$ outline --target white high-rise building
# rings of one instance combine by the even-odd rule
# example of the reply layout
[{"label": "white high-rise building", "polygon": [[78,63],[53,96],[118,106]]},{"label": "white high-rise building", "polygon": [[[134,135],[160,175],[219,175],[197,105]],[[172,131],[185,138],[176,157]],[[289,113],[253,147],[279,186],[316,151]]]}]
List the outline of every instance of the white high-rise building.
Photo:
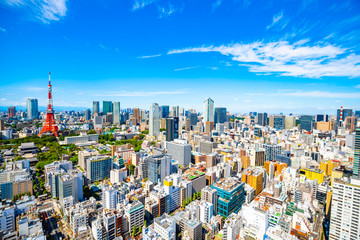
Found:
[{"label": "white high-rise building", "polygon": [[33,99],[29,98],[28,100],[27,98],[27,118],[30,119],[38,119],[39,117],[38,105],[38,101],[37,99]]},{"label": "white high-rise building", "polygon": [[174,240],[176,239],[176,221],[172,218],[166,214],[163,214],[163,215],[159,217],[154,219],[154,231],[160,235],[162,240],[163,239]]},{"label": "white high-rise building", "polygon": [[213,204],[205,201],[201,201],[199,205],[200,213],[200,221],[204,223],[209,223],[213,215],[214,210],[213,209]]},{"label": "white high-rise building", "polygon": [[204,123],[209,122],[214,122],[214,102],[211,98],[207,98],[204,102]]},{"label": "white high-rise building", "polygon": [[158,136],[160,132],[160,108],[158,104],[156,103],[152,103],[154,104],[151,104],[149,115],[149,134],[152,136]]},{"label": "white high-rise building", "polygon": [[113,123],[116,124],[120,124],[120,102],[113,102]]},{"label": "white high-rise building", "polygon": [[360,211],[359,207],[360,201],[360,179],[351,179],[350,183],[344,179],[334,179],[331,209],[330,229],[329,240],[351,240],[360,239],[360,220],[359,222]]},{"label": "white high-rise building", "polygon": [[113,189],[107,189],[103,191],[103,208],[108,209],[116,209],[117,201],[117,190]]}]

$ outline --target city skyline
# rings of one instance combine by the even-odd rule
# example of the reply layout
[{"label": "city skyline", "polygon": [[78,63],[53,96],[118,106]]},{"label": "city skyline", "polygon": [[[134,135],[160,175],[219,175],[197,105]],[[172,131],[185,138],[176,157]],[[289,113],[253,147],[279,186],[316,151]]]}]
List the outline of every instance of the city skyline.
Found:
[{"label": "city skyline", "polygon": [[52,72],[55,111],[58,107],[91,108],[93,100],[120,102],[122,108],[135,107],[146,109],[154,102],[168,106],[180,105],[186,108],[193,108],[201,112],[203,100],[210,96],[215,102],[215,107],[226,107],[230,112],[241,113],[252,111],[274,113],[287,113],[310,114],[322,113],[335,114],[340,105],[356,110],[360,108],[360,64],[359,47],[357,43],[360,37],[360,3],[355,1],[304,1],[300,2],[280,1],[275,3],[246,1],[212,1],[184,2],[145,0],[114,2],[106,1],[83,4],[60,0],[50,0],[48,4],[23,0],[8,0],[0,3],[0,12],[3,20],[0,26],[0,50],[4,56],[0,61],[2,68],[0,72],[0,106],[25,106],[28,98],[37,98],[40,106],[46,106],[47,97],[47,70]]}]

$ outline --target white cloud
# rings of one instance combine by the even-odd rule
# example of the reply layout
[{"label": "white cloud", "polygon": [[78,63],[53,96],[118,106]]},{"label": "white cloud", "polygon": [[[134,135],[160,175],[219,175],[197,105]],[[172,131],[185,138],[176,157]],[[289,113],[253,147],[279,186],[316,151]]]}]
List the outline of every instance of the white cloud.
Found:
[{"label": "white cloud", "polygon": [[30,10],[33,15],[38,19],[45,23],[49,23],[52,21],[57,21],[66,16],[67,7],[66,6],[66,1],[68,0],[6,0],[5,3],[10,6],[15,7],[25,7]]},{"label": "white cloud", "polygon": [[144,8],[145,7],[148,5],[149,5],[157,1],[158,0],[134,0],[132,8],[133,11]]},{"label": "white cloud", "polygon": [[1,98],[0,100],[2,101],[6,101],[6,98]]},{"label": "white cloud", "polygon": [[360,84],[358,85],[356,85],[355,88],[360,88]]},{"label": "white cloud", "polygon": [[252,101],[248,99],[244,100],[243,101],[243,102],[248,103],[250,103]]},{"label": "white cloud", "polygon": [[272,23],[265,28],[268,29],[269,29],[276,25],[283,17],[283,11],[273,16]]},{"label": "white cloud", "polygon": [[170,3],[169,3],[168,7],[164,7],[158,6],[159,16],[159,18],[164,18],[169,16],[175,13],[175,9],[173,5]]},{"label": "white cloud", "polygon": [[143,56],[137,57],[140,59],[145,59],[150,58],[159,57],[163,54],[157,54],[153,55]]},{"label": "white cloud", "polygon": [[221,5],[222,1],[223,0],[215,0],[215,1],[212,5],[212,12],[213,12]]},{"label": "white cloud", "polygon": [[158,91],[150,92],[136,91],[132,92],[128,91],[108,91],[110,92],[106,92],[103,94],[99,94],[94,96],[100,96],[117,97],[121,96],[130,97],[144,97],[160,95],[173,95],[186,94],[190,92],[186,91]]},{"label": "white cloud", "polygon": [[167,54],[174,54],[194,52],[217,52],[226,56],[232,56],[232,60],[240,62],[239,66],[243,66],[248,67],[249,71],[261,74],[279,73],[282,76],[291,76],[315,78],[326,76],[360,77],[360,56],[350,52],[349,50],[341,47],[329,44],[320,44],[311,46],[306,40],[292,44],[286,41],[270,42],[271,43],[256,42],[248,44],[235,44],[216,46],[206,46],[190,48],[170,50]]},{"label": "white cloud", "polygon": [[350,98],[348,99],[355,98],[360,98],[360,92],[354,93],[340,92],[336,92],[318,91],[299,91],[295,92],[286,92],[281,94],[287,96],[301,97],[305,97],[322,98]]},{"label": "white cloud", "polygon": [[109,50],[109,48],[100,43],[99,45],[102,49]]},{"label": "white cloud", "polygon": [[4,28],[0,27],[0,32],[5,32],[8,31]]},{"label": "white cloud", "polygon": [[175,71],[179,71],[193,69],[201,67],[199,66],[194,66],[192,67],[188,67],[176,69],[173,70]]}]

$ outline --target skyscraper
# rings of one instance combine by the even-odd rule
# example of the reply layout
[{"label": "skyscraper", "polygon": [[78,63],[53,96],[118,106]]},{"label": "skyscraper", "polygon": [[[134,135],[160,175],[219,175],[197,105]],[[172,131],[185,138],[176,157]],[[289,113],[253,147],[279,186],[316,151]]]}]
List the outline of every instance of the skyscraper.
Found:
[{"label": "skyscraper", "polygon": [[311,115],[302,115],[300,118],[300,128],[301,130],[305,130],[309,132],[312,130],[313,120],[313,116]]},{"label": "skyscraper", "polygon": [[111,101],[103,101],[103,115],[107,115],[107,113],[112,113],[113,110],[112,107],[113,106]]},{"label": "skyscraper", "polygon": [[197,124],[198,120],[198,114],[196,113],[190,113],[190,116],[191,126],[195,126]]},{"label": "skyscraper", "polygon": [[15,117],[16,110],[15,106],[12,106],[8,108],[8,118],[12,118]]},{"label": "skyscraper", "polygon": [[227,112],[226,108],[222,108],[220,106],[219,108],[215,108],[215,117],[214,122],[215,120],[214,125],[216,125],[218,123],[224,123],[226,120],[226,112]]},{"label": "skyscraper", "polygon": [[354,155],[353,172],[353,176],[360,178],[360,128],[356,128],[355,141]]},{"label": "skyscraper", "polygon": [[214,122],[214,102],[211,98],[207,98],[204,102],[204,120],[203,118],[204,123],[207,122]]},{"label": "skyscraper", "polygon": [[85,121],[92,119],[91,118],[91,113],[90,109],[88,109],[84,111],[84,117]]},{"label": "skyscraper", "polygon": [[141,122],[140,113],[140,112],[139,108],[133,108],[133,117],[136,121],[137,122],[132,124],[135,124],[136,126],[136,124]]},{"label": "skyscraper", "polygon": [[113,105],[113,123],[116,124],[120,124],[120,102],[114,102]]},{"label": "skyscraper", "polygon": [[166,118],[166,141],[173,141],[174,139],[174,119],[172,118]]},{"label": "skyscraper", "polygon": [[257,124],[263,126],[267,125],[267,113],[258,113],[257,116]]},{"label": "skyscraper", "polygon": [[149,115],[149,134],[152,136],[158,136],[160,132],[160,108],[158,104],[156,103],[152,103],[154,104],[151,104]]},{"label": "skyscraper", "polygon": [[28,119],[38,119],[39,117],[38,105],[38,101],[39,100],[35,99],[28,98],[27,101],[27,115]]},{"label": "skyscraper", "polygon": [[169,106],[165,105],[161,106],[161,114],[162,118],[166,118],[169,117]]},{"label": "skyscraper", "polygon": [[100,109],[99,105],[99,101],[93,101],[93,112],[94,114],[98,114],[99,112],[99,107]]}]

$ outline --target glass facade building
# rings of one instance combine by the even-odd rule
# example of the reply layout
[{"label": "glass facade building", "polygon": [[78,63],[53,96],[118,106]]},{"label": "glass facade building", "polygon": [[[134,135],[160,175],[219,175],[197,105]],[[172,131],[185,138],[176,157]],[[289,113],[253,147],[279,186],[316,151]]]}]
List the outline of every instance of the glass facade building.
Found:
[{"label": "glass facade building", "polygon": [[213,118],[215,118],[214,122],[215,120],[215,126],[218,123],[224,123],[226,120],[226,112],[227,112],[226,108],[215,108],[215,117]]},{"label": "glass facade building", "polygon": [[217,190],[218,200],[217,213],[224,217],[228,217],[232,213],[238,213],[242,206],[245,202],[245,197],[246,193],[244,188],[246,184],[242,182],[235,178],[222,178],[210,186],[214,189]]}]

